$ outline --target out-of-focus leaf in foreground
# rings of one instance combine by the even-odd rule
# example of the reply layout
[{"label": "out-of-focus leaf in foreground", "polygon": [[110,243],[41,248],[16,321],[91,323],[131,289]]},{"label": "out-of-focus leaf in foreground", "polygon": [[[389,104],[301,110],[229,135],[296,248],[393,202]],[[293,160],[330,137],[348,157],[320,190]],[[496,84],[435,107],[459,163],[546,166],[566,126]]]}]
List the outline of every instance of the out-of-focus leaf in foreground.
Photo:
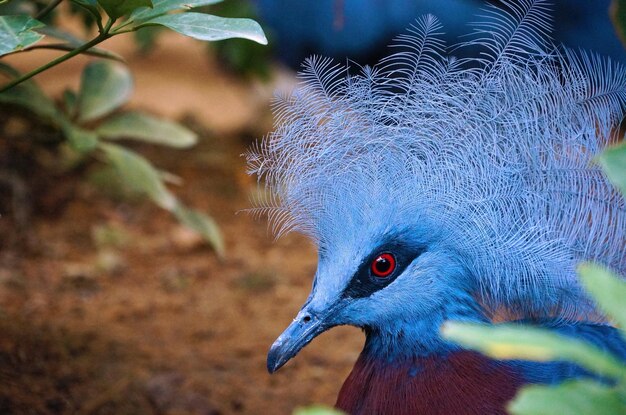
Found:
[{"label": "out-of-focus leaf in foreground", "polygon": [[496,359],[518,359],[536,361],[549,361],[562,360],[574,362],[596,374],[616,379],[626,379],[626,366],[614,357],[605,353],[601,350],[590,344],[572,337],[561,335],[550,330],[516,324],[505,324],[493,325],[453,322],[446,322],[442,329],[443,336],[464,346],[481,352]]},{"label": "out-of-focus leaf in foreground", "polygon": [[596,158],[597,162],[600,164],[610,181],[626,196],[626,142],[624,141],[617,146],[610,147],[598,156]]},{"label": "out-of-focus leaf in foreground", "polygon": [[622,401],[618,392],[615,388],[611,388],[592,380],[578,380],[563,383],[559,385],[549,387],[538,385],[527,386],[520,391],[514,400],[509,403],[508,410],[512,415],[552,415],[556,414],[579,415],[599,414],[608,415],[621,415],[626,413],[626,404]]},{"label": "out-of-focus leaf in foreground", "polygon": [[600,309],[615,321],[622,331],[626,331],[626,282],[614,274],[604,267],[593,263],[584,263],[579,266],[578,271],[581,279],[586,289],[593,297]]},{"label": "out-of-focus leaf in foreground", "polygon": [[316,406],[312,406],[304,408],[297,408],[293,413],[293,415],[345,415],[345,413],[336,409],[323,406],[314,405]]}]

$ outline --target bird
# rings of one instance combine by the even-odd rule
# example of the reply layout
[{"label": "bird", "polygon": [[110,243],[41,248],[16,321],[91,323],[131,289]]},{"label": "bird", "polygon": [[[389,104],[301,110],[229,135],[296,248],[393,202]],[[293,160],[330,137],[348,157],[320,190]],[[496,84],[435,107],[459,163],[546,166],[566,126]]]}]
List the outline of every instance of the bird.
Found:
[{"label": "bird", "polygon": [[[619,64],[590,52],[574,50],[551,42],[551,3],[545,0],[505,0],[498,7],[487,4],[468,35],[453,46],[442,41],[442,26],[434,15],[422,16],[391,45],[391,53],[372,67],[314,56],[306,60],[294,91],[277,95],[273,105],[275,128],[246,152],[249,173],[257,175],[262,196],[251,210],[266,217],[276,238],[293,231],[305,235],[317,246],[318,262],[310,295],[295,318],[271,346],[266,362],[270,374],[276,371],[321,333],[344,324],[363,329],[365,345],[338,395],[336,407],[350,414],[504,414],[506,403],[525,384],[553,384],[592,375],[573,363],[494,360],[443,339],[439,328],[448,320],[498,325],[497,319],[532,324],[572,338],[583,339],[626,360],[626,345],[615,328],[602,319],[576,277],[576,265],[582,261],[594,261],[622,273],[625,269],[626,206],[623,196],[614,189],[592,158],[619,139],[619,128],[626,110],[626,71]],[[466,50],[480,51],[472,56],[463,56]]]}]

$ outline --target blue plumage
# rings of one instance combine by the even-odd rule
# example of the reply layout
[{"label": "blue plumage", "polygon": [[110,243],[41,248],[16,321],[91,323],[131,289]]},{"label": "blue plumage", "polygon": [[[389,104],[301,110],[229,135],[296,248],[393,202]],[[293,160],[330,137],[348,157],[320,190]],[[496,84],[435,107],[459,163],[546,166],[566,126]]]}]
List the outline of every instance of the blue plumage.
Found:
[{"label": "blue plumage", "polygon": [[[309,236],[319,246],[319,263],[311,296],[292,324],[273,346],[267,364],[272,371],[279,367],[318,334],[334,325],[349,324],[365,328],[368,338],[365,352],[391,363],[421,356],[445,356],[455,348],[439,338],[438,329],[445,319],[485,321],[496,311],[514,318],[551,319],[561,328],[595,312],[577,282],[574,269],[581,260],[594,260],[620,271],[625,271],[626,204],[591,159],[615,138],[626,107],[626,73],[620,66],[589,53],[577,52],[549,43],[549,8],[545,0],[522,0],[506,3],[506,11],[487,6],[470,39],[449,49],[440,38],[441,24],[431,15],[422,18],[394,44],[394,53],[375,67],[364,67],[355,75],[345,67],[317,57],[308,60],[300,76],[303,82],[292,94],[276,99],[276,130],[248,154],[250,170],[263,179],[270,195],[257,210],[268,215],[278,236],[294,230]],[[480,47],[483,52],[473,60],[453,58],[455,49]],[[583,338],[590,332],[582,330],[570,333]],[[534,378],[526,373],[520,375],[526,383]]]}]

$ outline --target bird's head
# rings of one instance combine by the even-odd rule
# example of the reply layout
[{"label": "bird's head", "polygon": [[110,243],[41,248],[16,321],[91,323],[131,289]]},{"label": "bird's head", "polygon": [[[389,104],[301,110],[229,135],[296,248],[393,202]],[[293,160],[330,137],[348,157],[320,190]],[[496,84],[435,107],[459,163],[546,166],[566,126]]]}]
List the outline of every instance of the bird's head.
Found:
[{"label": "bird's head", "polygon": [[[310,296],[293,321],[274,343],[268,356],[268,370],[272,373],[283,365],[319,334],[337,325],[350,325],[362,328],[369,333],[388,340],[385,349],[389,353],[394,353],[394,348],[403,348],[403,340],[414,345],[419,341],[439,341],[437,331],[444,319],[450,304],[455,303],[457,297],[471,291],[471,279],[463,277],[467,272],[452,244],[447,243],[456,239],[450,232],[434,223],[418,209],[401,209],[409,203],[401,187],[391,188],[385,185],[385,169],[380,165],[367,176],[377,175],[380,180],[358,181],[355,172],[334,177],[334,188],[326,191],[331,206],[319,206],[327,211],[319,231],[323,232],[319,245],[318,266]],[[344,193],[340,183],[350,183],[350,193]],[[412,338],[418,334],[420,339]]]},{"label": "bird's head", "polygon": [[[248,153],[249,171],[257,175],[268,195],[257,211],[267,214],[277,236],[294,230],[310,237],[319,248],[319,262],[311,294],[294,321],[275,342],[268,357],[268,370],[275,371],[320,333],[336,325],[353,325],[396,343],[407,337],[415,344],[439,327],[439,322],[450,315],[452,304],[468,304],[469,309],[455,309],[458,317],[474,311],[476,300],[488,310],[506,309],[519,317],[555,317],[574,320],[593,310],[576,277],[575,264],[582,260],[596,260],[618,270],[624,269],[624,202],[590,160],[623,118],[623,96],[618,94],[603,105],[590,105],[616,82],[623,89],[621,77],[604,84],[605,75],[593,58],[550,50],[527,58],[508,54],[479,70],[464,67],[463,61],[446,55],[444,44],[438,37],[439,24],[433,16],[425,16],[404,40],[403,48],[373,68],[365,66],[357,75],[327,59],[309,58],[300,76],[303,81],[290,95],[276,98],[274,131]],[[501,45],[491,45],[485,39],[505,39],[490,32],[476,44],[496,52]],[[526,46],[536,48],[543,32],[532,38]],[[513,41],[514,53],[528,49]]]}]

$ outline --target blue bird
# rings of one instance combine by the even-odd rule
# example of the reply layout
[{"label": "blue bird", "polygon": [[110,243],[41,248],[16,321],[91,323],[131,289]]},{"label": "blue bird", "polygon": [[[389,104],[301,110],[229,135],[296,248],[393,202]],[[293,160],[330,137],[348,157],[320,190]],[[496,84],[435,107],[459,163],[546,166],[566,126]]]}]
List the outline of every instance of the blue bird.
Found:
[{"label": "blue bird", "polygon": [[[311,294],[297,316],[270,348],[267,364],[270,372],[276,371],[319,334],[339,324],[363,328],[366,338],[364,349],[339,394],[336,406],[352,414],[500,414],[521,385],[532,383],[552,384],[588,375],[583,369],[566,362],[495,361],[443,340],[439,329],[446,320],[491,323],[495,315],[532,322],[566,336],[582,338],[626,358],[626,345],[611,325],[592,322],[597,313],[574,275],[578,262],[591,259],[621,272],[625,271],[626,203],[590,159],[616,139],[626,108],[626,73],[621,66],[589,53],[576,52],[549,42],[551,8],[546,0],[506,1],[503,9],[487,6],[470,39],[450,50],[441,39],[441,25],[431,14],[422,18],[393,44],[395,52],[374,67],[362,67],[358,73],[324,58],[310,58],[305,65],[300,86],[290,94],[276,99],[276,129],[247,154],[250,171],[258,175],[269,195],[256,210],[268,216],[277,236],[293,230],[307,235],[318,247],[318,263]],[[460,48],[479,48],[483,51],[475,59],[457,59],[449,55]]]}]

